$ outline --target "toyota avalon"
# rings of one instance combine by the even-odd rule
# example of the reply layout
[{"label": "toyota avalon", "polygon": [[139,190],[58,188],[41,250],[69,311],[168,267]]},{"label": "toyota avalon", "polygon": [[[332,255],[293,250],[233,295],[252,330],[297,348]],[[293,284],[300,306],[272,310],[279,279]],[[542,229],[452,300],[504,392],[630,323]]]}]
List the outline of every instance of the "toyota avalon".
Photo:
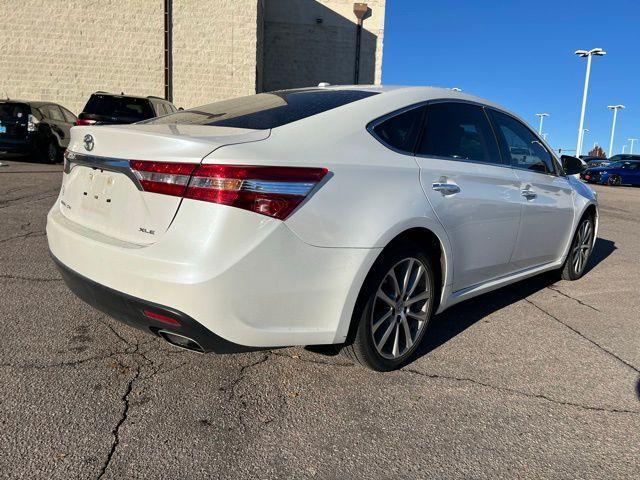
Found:
[{"label": "toyota avalon", "polygon": [[356,361],[376,370],[392,370],[408,362],[422,340],[432,316],[463,300],[546,271],[556,271],[567,281],[582,277],[598,231],[597,199],[591,188],[570,176],[580,172],[581,162],[571,156],[558,160],[544,141],[516,115],[491,102],[451,90],[426,87],[326,86],[259,94],[215,103],[127,126],[87,126],[73,127],[59,197],[48,215],[47,232],[50,251],[68,286],[82,299],[115,318],[194,351],[224,353],[298,345],[340,344]]}]

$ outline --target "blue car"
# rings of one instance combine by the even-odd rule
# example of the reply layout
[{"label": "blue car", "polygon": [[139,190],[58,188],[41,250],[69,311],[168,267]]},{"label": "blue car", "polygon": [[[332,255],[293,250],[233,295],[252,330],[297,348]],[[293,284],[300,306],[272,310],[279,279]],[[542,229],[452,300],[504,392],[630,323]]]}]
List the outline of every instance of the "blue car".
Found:
[{"label": "blue car", "polygon": [[582,179],[590,183],[594,183],[612,185],[640,185],[640,161],[621,161],[613,163],[607,166],[588,168],[580,174]]}]

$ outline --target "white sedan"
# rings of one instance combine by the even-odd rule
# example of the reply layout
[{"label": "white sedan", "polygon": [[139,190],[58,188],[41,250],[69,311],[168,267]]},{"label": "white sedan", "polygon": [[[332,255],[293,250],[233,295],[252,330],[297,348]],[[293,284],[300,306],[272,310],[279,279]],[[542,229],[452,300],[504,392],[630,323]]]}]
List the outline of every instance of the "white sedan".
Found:
[{"label": "white sedan", "polygon": [[[219,102],[132,125],[73,127],[65,162],[61,193],[48,215],[47,232],[50,251],[69,287],[81,298],[115,318],[160,336],[172,344],[197,351],[224,353],[296,345],[342,344],[357,361],[376,370],[392,370],[408,362],[423,338],[431,316],[461,301],[545,271],[556,270],[571,281],[582,276],[596,237],[598,215],[595,193],[571,176],[580,169],[578,160],[567,156],[561,164],[543,140],[517,116],[488,101],[450,90],[425,87],[349,86],[278,91]],[[513,152],[527,150],[526,158]]]}]

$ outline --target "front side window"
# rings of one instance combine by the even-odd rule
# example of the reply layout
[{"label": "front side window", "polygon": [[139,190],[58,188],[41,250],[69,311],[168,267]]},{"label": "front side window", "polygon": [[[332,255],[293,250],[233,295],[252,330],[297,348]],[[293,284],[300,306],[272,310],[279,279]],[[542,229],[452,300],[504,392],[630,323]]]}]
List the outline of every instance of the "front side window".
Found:
[{"label": "front side window", "polygon": [[420,131],[423,115],[426,107],[418,107],[398,114],[391,117],[376,125],[373,129],[374,136],[378,138],[385,145],[405,153],[412,154]]},{"label": "front side window", "polygon": [[501,164],[501,159],[493,133],[482,107],[463,103],[436,103],[429,106],[427,111],[423,137],[417,153],[424,156],[448,157],[453,159],[495,164]]},{"label": "front side window", "polygon": [[516,168],[530,170],[541,173],[550,174],[556,173],[552,156],[530,129],[517,120],[510,116],[496,111],[491,110],[490,115],[495,125],[495,129],[503,151],[503,155],[511,160],[511,165]]}]

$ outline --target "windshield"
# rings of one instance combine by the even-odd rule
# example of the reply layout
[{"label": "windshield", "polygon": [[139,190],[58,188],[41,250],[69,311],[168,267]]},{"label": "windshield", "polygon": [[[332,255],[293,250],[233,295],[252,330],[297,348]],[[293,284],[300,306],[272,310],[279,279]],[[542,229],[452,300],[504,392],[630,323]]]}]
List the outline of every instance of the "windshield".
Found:
[{"label": "windshield", "polygon": [[19,120],[25,120],[29,112],[29,108],[26,104],[10,102],[4,102],[0,104],[0,120],[10,120],[14,121]]},{"label": "windshield", "polygon": [[144,123],[161,124],[185,124],[219,126],[252,129],[270,129],[321,113],[325,111],[377,94],[373,92],[356,90],[329,90],[309,89],[307,90],[293,90],[264,93],[222,101],[150,120]]},{"label": "windshield", "polygon": [[136,121],[148,119],[155,116],[151,108],[147,99],[94,94],[90,98],[85,107],[82,113],[111,117],[124,118]]}]

